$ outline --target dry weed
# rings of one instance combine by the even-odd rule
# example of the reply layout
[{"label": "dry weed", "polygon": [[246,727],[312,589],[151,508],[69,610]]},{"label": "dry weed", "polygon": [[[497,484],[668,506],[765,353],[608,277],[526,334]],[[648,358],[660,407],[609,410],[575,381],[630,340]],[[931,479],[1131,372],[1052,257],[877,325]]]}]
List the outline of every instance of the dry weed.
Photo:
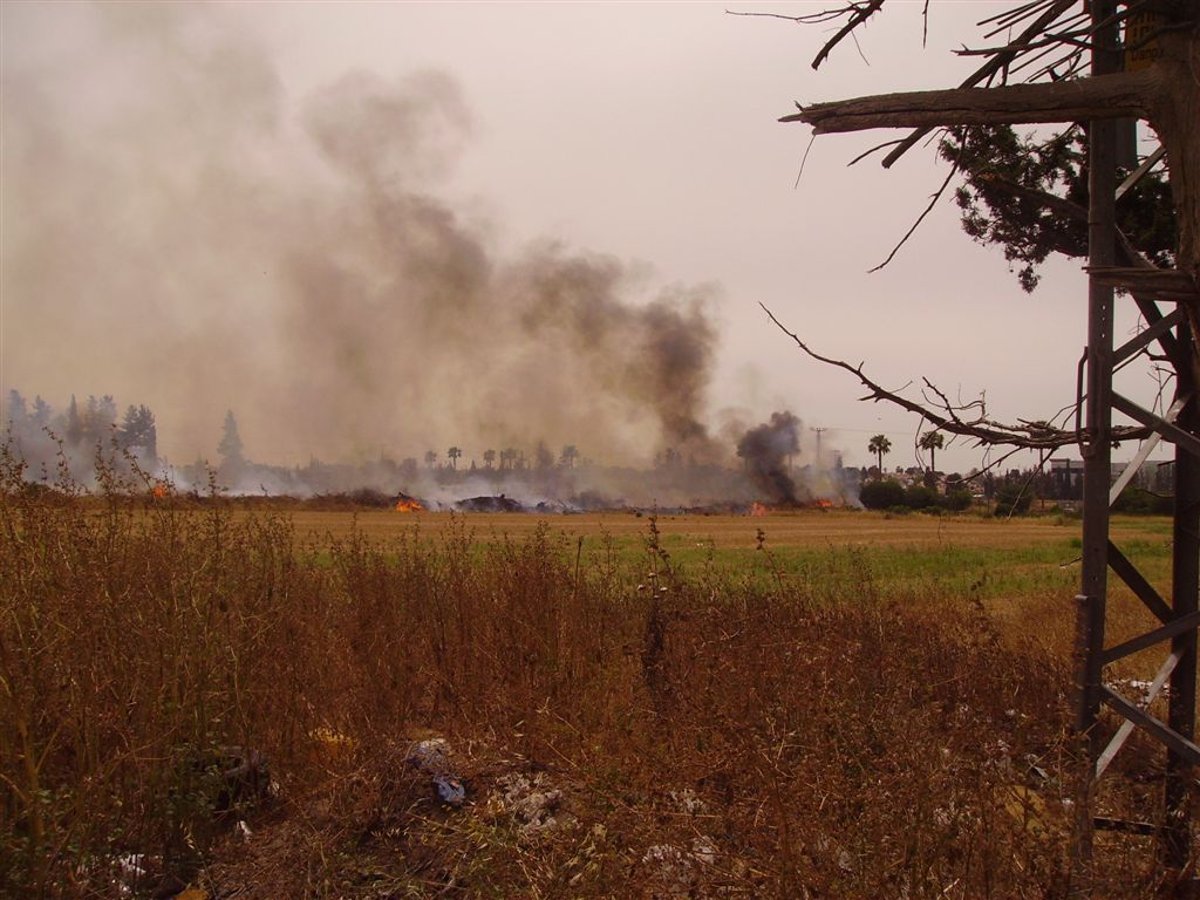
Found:
[{"label": "dry weed", "polygon": [[[131,889],[150,892],[189,882],[217,896],[600,896],[650,894],[894,897],[1044,897],[1066,892],[1066,662],[1035,644],[1021,650],[1002,640],[982,604],[936,597],[929,586],[885,593],[859,550],[831,550],[826,563],[784,573],[762,542],[755,577],[710,563],[688,573],[676,566],[651,521],[642,560],[630,567],[611,543],[584,563],[580,544],[541,525],[519,540],[477,536],[459,519],[430,539],[417,528],[379,542],[352,528],[327,544],[299,540],[286,517],[265,510],[233,516],[223,503],[153,495],[115,477],[101,497],[88,497],[65,481],[53,490],[29,488],[17,463],[5,456],[0,474],[0,889],[14,895],[110,896],[119,884],[113,866],[135,853],[146,879]],[[461,808],[441,804],[426,774],[405,761],[412,740],[443,736],[468,797]],[[254,749],[268,759],[279,799],[233,791],[218,762],[229,746]],[[1155,878],[1144,861],[1108,871],[1110,896],[1139,896]],[[821,566],[837,568],[836,591]]]}]

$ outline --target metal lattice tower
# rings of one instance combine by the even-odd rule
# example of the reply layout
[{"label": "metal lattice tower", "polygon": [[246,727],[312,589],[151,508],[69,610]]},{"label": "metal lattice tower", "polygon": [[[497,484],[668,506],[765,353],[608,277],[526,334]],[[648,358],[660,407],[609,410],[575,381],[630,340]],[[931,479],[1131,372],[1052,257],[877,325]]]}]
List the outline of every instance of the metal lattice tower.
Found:
[{"label": "metal lattice tower", "polygon": [[[1077,729],[1083,748],[1074,839],[1074,864],[1081,893],[1092,893],[1096,830],[1111,830],[1157,838],[1167,881],[1177,897],[1197,897],[1196,862],[1191,852],[1199,747],[1196,742],[1197,627],[1200,623],[1200,417],[1197,373],[1200,363],[1187,307],[1200,304],[1195,280],[1183,271],[1115,266],[1115,212],[1117,200],[1160,160],[1160,149],[1120,185],[1116,184],[1117,122],[1094,119],[1090,124],[1089,165],[1089,305],[1085,423],[1080,436],[1084,459],[1083,547],[1081,589],[1077,599]],[[1155,447],[1163,439],[1175,445],[1173,538],[1170,591],[1156,589],[1110,539],[1110,507]],[[1166,757],[1161,820],[1154,822],[1129,821],[1108,816],[1096,804],[1096,785],[1134,730],[1140,728],[1164,746]],[[1162,416],[1147,410],[1113,390],[1113,369],[1154,342],[1175,373],[1175,396]],[[1109,647],[1105,637],[1109,571],[1117,575],[1160,623],[1154,629]],[[1106,667],[1122,658],[1158,645],[1164,648],[1164,658],[1145,696],[1136,703],[1106,683]],[[1153,434],[1115,483],[1111,483],[1111,427],[1115,411],[1148,428]],[[1135,302],[1148,328],[1122,346],[1113,348],[1114,302]],[[1117,71],[1121,64],[1116,26],[1097,29],[1092,71],[1096,75]],[[1102,707],[1124,720],[1111,739],[1104,743],[1099,725]],[[1148,705],[1166,689],[1168,694],[1166,722],[1150,714]],[[1115,2],[1093,2],[1093,21],[1100,23],[1111,17]],[[1114,288],[1124,289],[1130,299],[1116,299]]]}]

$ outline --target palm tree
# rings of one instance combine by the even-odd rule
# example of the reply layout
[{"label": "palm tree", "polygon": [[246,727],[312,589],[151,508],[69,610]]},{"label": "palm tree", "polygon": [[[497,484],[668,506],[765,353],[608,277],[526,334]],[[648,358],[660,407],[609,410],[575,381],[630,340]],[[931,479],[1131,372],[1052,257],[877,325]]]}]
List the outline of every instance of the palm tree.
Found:
[{"label": "palm tree", "polygon": [[568,468],[572,469],[578,456],[578,451],[575,445],[565,445],[562,450],[561,457],[563,465]]},{"label": "palm tree", "polygon": [[890,440],[883,434],[877,434],[871,438],[868,444],[868,451],[877,455],[879,478],[882,479],[883,473],[882,459],[884,455],[890,452],[891,446]]},{"label": "palm tree", "polygon": [[936,449],[941,449],[944,445],[944,437],[939,431],[930,431],[922,435],[919,441],[919,448],[930,451],[930,472],[936,472]]},{"label": "palm tree", "polygon": [[484,451],[483,456],[486,468],[491,469],[496,456],[496,450],[489,448]]},{"label": "palm tree", "polygon": [[452,468],[456,469],[456,465],[457,459],[461,457],[462,453],[462,449],[456,446],[452,446],[447,450],[447,455],[451,461]]},{"label": "palm tree", "polygon": [[424,455],[424,459],[427,466],[428,467],[432,468],[437,458],[437,452],[429,449]]}]

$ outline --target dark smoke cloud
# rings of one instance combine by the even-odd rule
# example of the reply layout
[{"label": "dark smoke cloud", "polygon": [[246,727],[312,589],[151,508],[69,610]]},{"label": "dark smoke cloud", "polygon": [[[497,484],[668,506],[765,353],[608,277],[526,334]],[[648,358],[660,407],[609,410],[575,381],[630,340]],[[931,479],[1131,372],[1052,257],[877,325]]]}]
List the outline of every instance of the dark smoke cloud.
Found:
[{"label": "dark smoke cloud", "polygon": [[746,432],[737,445],[737,455],[743,459],[747,473],[753,482],[764,494],[764,498],[773,504],[794,505],[805,499],[798,496],[797,486],[789,471],[791,458],[800,451],[801,421],[789,411],[772,413],[769,422],[757,426]]},{"label": "dark smoke cloud", "polygon": [[[353,72],[306,98],[295,113],[264,51],[212,6],[107,4],[22,9],[8,18],[7,48],[22,34],[39,37],[34,51],[4,53],[3,291],[8,332],[3,365],[4,384],[59,401],[81,389],[137,398],[157,413],[161,448],[173,456],[213,455],[226,408],[235,409],[248,455],[280,462],[418,454],[453,443],[469,448],[573,444],[596,459],[642,461],[668,446],[703,460],[719,456],[703,422],[717,335],[709,316],[718,294],[712,285],[655,288],[637,266],[546,242],[508,259],[493,251],[486,231],[439,193],[472,138],[468,103],[448,74],[423,71],[392,80]],[[45,36],[66,25],[84,40],[59,44]]]}]

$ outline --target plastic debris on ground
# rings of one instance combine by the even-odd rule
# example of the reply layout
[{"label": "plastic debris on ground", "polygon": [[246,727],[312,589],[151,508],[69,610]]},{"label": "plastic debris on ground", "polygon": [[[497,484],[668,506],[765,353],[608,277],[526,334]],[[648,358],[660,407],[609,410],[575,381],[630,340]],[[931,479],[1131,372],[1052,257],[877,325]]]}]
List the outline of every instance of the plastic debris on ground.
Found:
[{"label": "plastic debris on ground", "polygon": [[415,742],[410,746],[405,758],[406,763],[423,773],[429,775],[440,801],[451,807],[461,807],[466,801],[466,788],[461,778],[454,772],[450,759],[450,749],[448,744],[443,738],[431,738]]}]

